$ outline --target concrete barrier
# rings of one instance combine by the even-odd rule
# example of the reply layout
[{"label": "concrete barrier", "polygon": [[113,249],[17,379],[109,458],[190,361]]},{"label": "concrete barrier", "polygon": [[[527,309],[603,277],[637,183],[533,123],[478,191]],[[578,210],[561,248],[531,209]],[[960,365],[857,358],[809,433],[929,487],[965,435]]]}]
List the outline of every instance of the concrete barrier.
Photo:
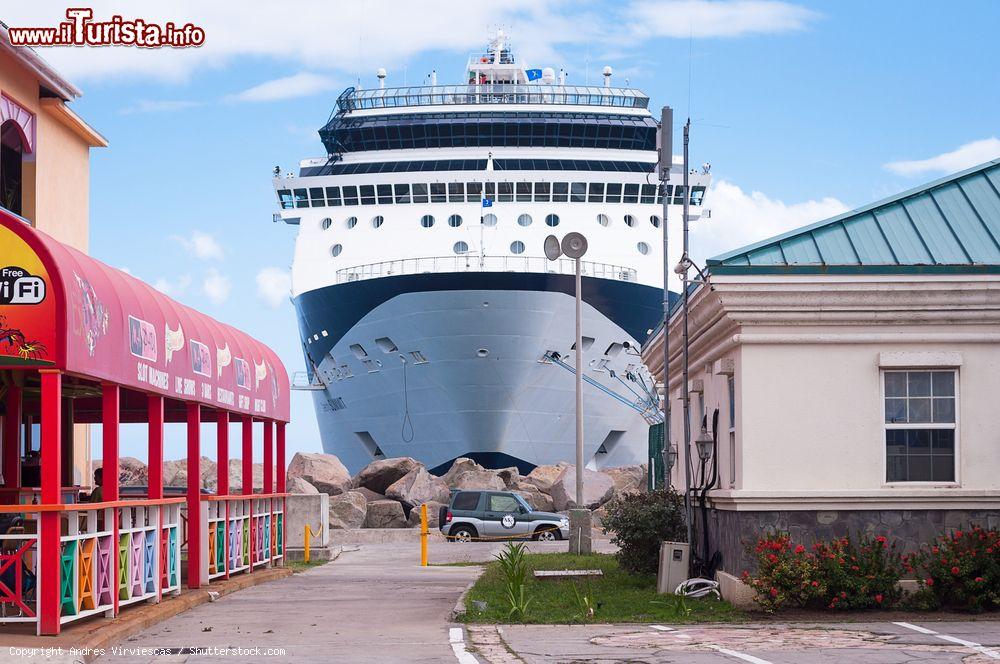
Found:
[{"label": "concrete barrier", "polygon": [[314,536],[311,541],[311,548],[324,548],[329,546],[330,540],[330,530],[328,526],[329,510],[329,496],[323,492],[319,494],[296,494],[288,496],[286,500],[285,516],[286,524],[286,544],[288,548],[300,549],[304,548],[304,529],[307,524],[311,527]]},{"label": "concrete barrier", "polygon": [[755,595],[755,591],[740,579],[732,575],[722,571],[716,571],[716,580],[719,585],[719,591],[723,598],[735,607],[742,609],[753,609],[758,608],[753,599]]}]

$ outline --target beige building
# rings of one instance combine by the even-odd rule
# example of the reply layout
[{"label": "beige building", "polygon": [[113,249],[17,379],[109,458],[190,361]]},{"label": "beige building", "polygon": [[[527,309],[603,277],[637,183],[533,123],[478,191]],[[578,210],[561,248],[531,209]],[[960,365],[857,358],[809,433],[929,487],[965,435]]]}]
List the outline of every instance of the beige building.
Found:
[{"label": "beige building", "polygon": [[[88,248],[89,220],[89,153],[91,148],[107,146],[108,141],[71,110],[69,104],[82,93],[61,76],[32,49],[11,45],[6,27],[0,22],[0,206],[19,215],[36,227],[61,241],[84,251]],[[77,465],[72,478],[64,477],[64,483],[89,484],[90,444],[86,425],[78,425],[74,436]],[[37,425],[28,422],[26,432],[37,431]],[[32,441],[36,449],[39,441]]]},{"label": "beige building", "polygon": [[[1000,164],[997,160],[840,216],[708,260],[708,281],[692,293],[689,306],[690,372],[687,386],[681,378],[681,313],[676,307],[670,321],[671,442],[683,451],[683,396],[689,393],[692,440],[702,432],[714,442],[702,482],[702,463],[692,444],[694,484],[707,496],[696,516],[696,549],[702,557],[721,554],[720,568],[736,575],[751,564],[743,546],[768,530],[790,531],[799,540],[863,531],[892,535],[911,547],[946,529],[970,523],[1000,526],[1000,431],[994,418],[1000,386]],[[662,330],[642,350],[649,369],[663,381]],[[670,478],[674,487],[686,486],[682,452]]]}]

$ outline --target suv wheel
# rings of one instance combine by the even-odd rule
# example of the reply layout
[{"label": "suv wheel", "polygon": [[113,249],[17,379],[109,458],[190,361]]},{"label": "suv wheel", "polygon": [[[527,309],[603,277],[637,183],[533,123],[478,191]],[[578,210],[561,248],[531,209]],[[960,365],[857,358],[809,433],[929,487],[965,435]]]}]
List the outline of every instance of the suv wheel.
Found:
[{"label": "suv wheel", "polygon": [[559,530],[551,526],[540,527],[535,533],[533,538],[537,541],[541,541],[546,542],[557,541],[561,539],[561,534]]},{"label": "suv wheel", "polygon": [[449,533],[449,540],[457,542],[471,542],[479,536],[475,528],[464,524],[453,526]]}]

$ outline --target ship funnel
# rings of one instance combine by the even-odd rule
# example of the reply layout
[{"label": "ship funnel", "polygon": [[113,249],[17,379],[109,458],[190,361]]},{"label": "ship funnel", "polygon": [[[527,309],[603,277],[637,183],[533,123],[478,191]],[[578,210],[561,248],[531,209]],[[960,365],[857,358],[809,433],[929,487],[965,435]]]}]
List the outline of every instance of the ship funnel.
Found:
[{"label": "ship funnel", "polygon": [[376,74],[379,81],[379,87],[384,89],[385,85],[385,81],[387,74],[385,68],[378,68]]},{"label": "ship funnel", "polygon": [[432,86],[436,86],[437,84],[437,75],[436,70],[432,70],[430,77],[430,81]]},{"label": "ship funnel", "polygon": [[605,66],[603,69],[604,87],[611,87],[611,79],[613,72],[612,68],[609,66]]},{"label": "ship funnel", "polygon": [[566,81],[567,74],[564,69],[560,69],[559,78],[559,85],[565,85]]}]

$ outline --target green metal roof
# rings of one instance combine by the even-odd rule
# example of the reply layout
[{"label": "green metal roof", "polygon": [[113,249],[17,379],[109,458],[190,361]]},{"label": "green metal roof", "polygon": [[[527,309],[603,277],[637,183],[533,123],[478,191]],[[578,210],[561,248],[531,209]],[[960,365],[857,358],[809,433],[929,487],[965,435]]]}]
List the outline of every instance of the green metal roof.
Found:
[{"label": "green metal roof", "polygon": [[1000,266],[1000,158],[858,209],[709,259],[706,264],[714,273],[808,271],[849,272],[887,272],[905,270],[928,272],[955,271],[996,271]]}]

